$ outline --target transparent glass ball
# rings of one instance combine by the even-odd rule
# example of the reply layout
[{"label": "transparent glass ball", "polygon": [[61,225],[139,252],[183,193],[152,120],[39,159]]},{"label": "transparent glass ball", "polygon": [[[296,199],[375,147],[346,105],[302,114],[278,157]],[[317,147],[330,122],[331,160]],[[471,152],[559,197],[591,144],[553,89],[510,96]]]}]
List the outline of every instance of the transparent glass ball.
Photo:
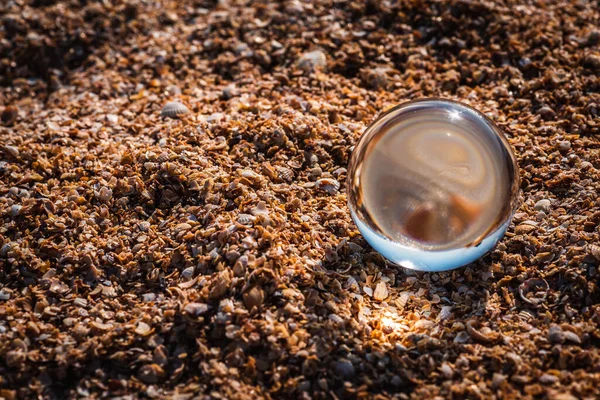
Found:
[{"label": "transparent glass ball", "polygon": [[510,145],[499,128],[483,114],[468,106],[457,102],[438,99],[424,99],[399,105],[384,113],[368,127],[353,151],[348,170],[348,199],[350,212],[361,233],[371,246],[391,262],[407,268],[424,271],[441,271],[453,269],[475,261],[495,246],[504,234],[517,207],[519,188],[518,167]]}]

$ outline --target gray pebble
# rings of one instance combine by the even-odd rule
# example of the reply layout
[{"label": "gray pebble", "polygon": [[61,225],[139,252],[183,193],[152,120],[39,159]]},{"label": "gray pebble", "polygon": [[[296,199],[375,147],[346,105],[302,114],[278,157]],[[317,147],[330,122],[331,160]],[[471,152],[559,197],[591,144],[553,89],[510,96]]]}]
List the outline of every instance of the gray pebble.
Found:
[{"label": "gray pebble", "polygon": [[564,152],[565,152],[571,149],[571,143],[568,141],[561,141],[557,143],[557,147],[559,151]]},{"label": "gray pebble", "polygon": [[334,369],[336,373],[337,374],[341,377],[345,379],[350,379],[354,377],[355,373],[355,369],[352,363],[348,360],[343,359],[338,361],[334,364]]},{"label": "gray pebble", "polygon": [[541,107],[538,111],[538,114],[543,118],[547,120],[554,118],[555,114],[555,113],[550,107],[546,106],[543,106],[545,107]]},{"label": "gray pebble", "polygon": [[18,216],[20,214],[22,207],[21,205],[16,204],[11,206],[11,215],[13,218]]},{"label": "gray pebble", "polygon": [[579,344],[581,344],[581,340],[579,336],[574,332],[570,331],[563,331],[563,335],[565,339],[565,340]]},{"label": "gray pebble", "polygon": [[297,64],[299,68],[307,72],[311,72],[317,69],[326,67],[327,60],[326,56],[324,52],[320,50],[315,50],[303,54],[298,58]]},{"label": "gray pebble", "polygon": [[563,343],[565,340],[565,336],[563,330],[558,326],[552,326],[549,330],[548,336],[548,340],[553,343]]}]

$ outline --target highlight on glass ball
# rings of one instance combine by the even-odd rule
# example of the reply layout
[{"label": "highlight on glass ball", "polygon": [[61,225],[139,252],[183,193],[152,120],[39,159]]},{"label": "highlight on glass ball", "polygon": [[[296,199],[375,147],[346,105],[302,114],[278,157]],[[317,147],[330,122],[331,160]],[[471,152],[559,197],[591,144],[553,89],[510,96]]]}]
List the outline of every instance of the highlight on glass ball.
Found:
[{"label": "highlight on glass ball", "polygon": [[362,234],[371,246],[391,262],[407,268],[424,271],[442,271],[461,267],[478,259],[494,247],[504,234],[517,207],[519,186],[517,164],[509,143],[499,128],[483,114],[468,106],[454,101],[435,99],[426,99],[401,104],[384,113],[367,128],[353,152],[348,169],[348,198],[351,215]]}]

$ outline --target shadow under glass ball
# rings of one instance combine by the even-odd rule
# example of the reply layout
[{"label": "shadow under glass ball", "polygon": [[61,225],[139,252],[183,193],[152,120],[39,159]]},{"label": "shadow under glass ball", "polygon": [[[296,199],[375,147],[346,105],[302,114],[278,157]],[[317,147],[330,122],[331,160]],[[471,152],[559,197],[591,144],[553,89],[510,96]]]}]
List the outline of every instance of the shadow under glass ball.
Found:
[{"label": "shadow under glass ball", "polygon": [[480,112],[458,102],[436,99],[425,99],[402,104],[384,113],[367,128],[353,152],[348,169],[348,197],[350,212],[361,233],[373,248],[389,260],[404,267],[425,271],[440,271],[458,268],[479,258],[492,248],[504,234],[517,207],[519,181],[516,161],[508,142],[498,127]]}]

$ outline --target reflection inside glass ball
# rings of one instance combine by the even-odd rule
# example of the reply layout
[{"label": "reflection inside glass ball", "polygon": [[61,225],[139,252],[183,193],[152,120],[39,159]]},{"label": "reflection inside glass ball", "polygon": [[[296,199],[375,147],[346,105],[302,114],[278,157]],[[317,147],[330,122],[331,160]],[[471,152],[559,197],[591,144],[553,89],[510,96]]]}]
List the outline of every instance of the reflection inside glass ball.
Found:
[{"label": "reflection inside glass ball", "polygon": [[481,113],[460,103],[442,100],[421,100],[400,105],[382,115],[368,128],[356,147],[349,165],[348,180],[350,211],[362,234],[373,247],[391,261],[410,268],[422,270],[443,270],[455,268],[471,262],[485,254],[504,234],[517,204],[518,180],[516,161],[507,141],[499,129]]}]

